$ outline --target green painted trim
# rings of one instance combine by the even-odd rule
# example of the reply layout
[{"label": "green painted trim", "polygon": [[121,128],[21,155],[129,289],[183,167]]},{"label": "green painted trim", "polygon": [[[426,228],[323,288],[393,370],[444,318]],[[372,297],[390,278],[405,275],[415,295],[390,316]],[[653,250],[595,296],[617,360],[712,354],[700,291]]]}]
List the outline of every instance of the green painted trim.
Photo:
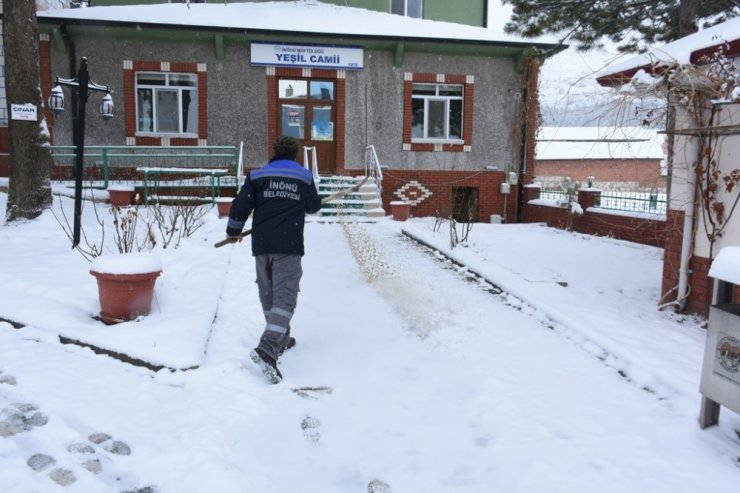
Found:
[{"label": "green painted trim", "polygon": [[219,34],[215,34],[214,39],[216,58],[221,61],[225,60],[225,45],[224,38],[223,34],[217,33]]},{"label": "green painted trim", "polygon": [[405,49],[405,45],[402,41],[396,44],[394,56],[394,60],[393,64],[395,68],[400,68],[403,64],[404,55]]},{"label": "green painted trim", "polygon": [[433,20],[456,23],[480,27],[486,27],[487,20],[484,15],[486,12],[486,0],[469,0],[453,2],[449,0],[425,0],[423,3],[423,18]]},{"label": "green painted trim", "polygon": [[539,55],[539,51],[533,47],[529,47],[531,48],[524,49],[516,56],[515,61],[515,69],[517,73],[521,74],[524,70],[524,65],[527,59],[535,57]]},{"label": "green painted trim", "polygon": [[[406,54],[412,52],[420,53],[513,58],[517,60],[533,50],[538,54],[551,52],[555,45],[547,45],[519,43],[407,38],[374,37],[362,36],[331,36],[324,34],[254,31],[227,29],[222,30],[210,29],[183,29],[179,27],[133,25],[107,25],[80,23],[66,24],[67,31],[72,39],[86,37],[91,37],[126,40],[147,40],[175,42],[212,42],[219,58],[225,57],[225,48],[227,44],[239,45],[254,42],[324,44],[338,46],[356,46],[369,50],[390,52],[394,57],[394,65],[399,66]],[[46,22],[40,21],[39,32],[58,33],[61,24],[57,22]],[[67,49],[62,46],[56,46],[63,52]],[[219,49],[224,49],[221,55]]]},{"label": "green painted trim", "polygon": [[60,27],[55,27],[50,34],[54,41],[54,45],[56,49],[60,52],[64,54],[68,54],[68,48],[62,35]]}]

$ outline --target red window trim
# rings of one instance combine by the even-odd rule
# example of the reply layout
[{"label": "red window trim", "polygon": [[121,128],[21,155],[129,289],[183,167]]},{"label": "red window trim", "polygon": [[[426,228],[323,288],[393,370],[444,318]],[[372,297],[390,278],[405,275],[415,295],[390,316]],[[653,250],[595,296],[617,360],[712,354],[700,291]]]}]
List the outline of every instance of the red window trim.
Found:
[{"label": "red window trim", "polygon": [[[471,150],[473,126],[473,105],[474,87],[473,78],[463,74],[443,74],[421,73],[412,73],[406,75],[404,83],[404,117],[403,138],[404,150],[415,152],[433,152],[437,151],[448,152],[466,152]],[[463,144],[427,143],[412,142],[412,89],[413,83],[456,84],[464,85],[463,110]]]},{"label": "red window trim", "polygon": [[[123,81],[124,85],[124,101],[125,131],[127,143],[132,142],[136,145],[145,145],[157,146],[161,145],[184,146],[196,146],[205,143],[207,139],[207,76],[204,64],[155,61],[134,61],[132,62],[124,62]],[[189,73],[196,74],[198,82],[198,137],[172,137],[144,136],[136,135],[136,117],[135,74],[140,71]]]}]

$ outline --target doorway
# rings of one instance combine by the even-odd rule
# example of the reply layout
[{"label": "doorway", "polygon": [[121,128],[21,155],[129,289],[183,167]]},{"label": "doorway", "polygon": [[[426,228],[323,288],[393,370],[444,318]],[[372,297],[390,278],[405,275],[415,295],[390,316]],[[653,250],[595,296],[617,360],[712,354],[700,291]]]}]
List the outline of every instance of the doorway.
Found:
[{"label": "doorway", "polygon": [[297,159],[302,165],[304,155],[303,151],[304,147],[314,147],[318,165],[319,173],[323,175],[331,175],[336,173],[336,82],[330,79],[322,79],[287,77],[277,78],[278,90],[277,108],[280,134],[292,136],[298,140],[301,146]]}]

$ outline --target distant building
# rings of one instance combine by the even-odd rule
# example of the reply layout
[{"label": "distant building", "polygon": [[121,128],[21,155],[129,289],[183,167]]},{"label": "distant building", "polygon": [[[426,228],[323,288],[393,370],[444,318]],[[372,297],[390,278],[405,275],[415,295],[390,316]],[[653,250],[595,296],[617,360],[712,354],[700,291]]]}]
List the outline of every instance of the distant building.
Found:
[{"label": "distant building", "polygon": [[565,177],[569,177],[585,186],[590,176],[594,187],[606,191],[650,191],[653,187],[665,192],[667,172],[664,147],[665,137],[655,130],[636,127],[543,127],[538,130],[534,174],[534,180],[546,188],[558,188]]}]

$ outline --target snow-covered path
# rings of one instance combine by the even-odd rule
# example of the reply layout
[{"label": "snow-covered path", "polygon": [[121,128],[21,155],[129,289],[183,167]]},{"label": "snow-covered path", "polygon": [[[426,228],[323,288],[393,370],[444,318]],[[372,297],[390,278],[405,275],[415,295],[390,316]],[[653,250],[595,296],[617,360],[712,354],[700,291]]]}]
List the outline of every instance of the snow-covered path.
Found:
[{"label": "snow-covered path", "polygon": [[73,471],[85,457],[70,451],[70,443],[85,442],[91,433],[103,432],[130,445],[132,454],[120,457],[97,445],[93,455],[104,464],[100,475],[77,473],[77,481],[63,491],[86,492],[135,491],[150,484],[158,493],[242,492],[341,493],[366,491],[373,479],[389,484],[393,492],[626,492],[735,492],[740,475],[731,449],[714,433],[701,432],[695,422],[672,408],[672,402],[640,389],[571,341],[539,322],[537,312],[518,311],[431,257],[398,233],[398,225],[389,221],[376,224],[308,224],[304,281],[292,330],[299,343],[280,360],[285,379],[277,386],[268,385],[246,357],[264,327],[248,243],[227,247],[230,260],[206,354],[198,370],[150,373],[73,346],[63,346],[34,328],[0,330],[0,371],[17,376],[17,386],[0,385],[0,402],[32,402],[50,419],[47,425],[0,442],[0,482],[0,492],[52,491],[56,486],[47,476],[24,465],[32,453],[46,453]]},{"label": "snow-covered path", "polygon": [[[304,262],[305,277],[293,331],[300,344],[283,358],[284,384],[264,388],[255,429],[272,430],[260,438],[268,442],[255,449],[250,439],[235,443],[235,450],[257,466],[248,475],[265,481],[255,484],[255,491],[353,491],[374,478],[381,478],[398,491],[624,491],[644,489],[646,476],[660,478],[650,491],[700,491],[706,483],[701,468],[715,469],[718,456],[711,452],[711,439],[706,439],[706,463],[696,463],[693,452],[696,430],[688,430],[667,404],[631,384],[534,318],[505,305],[474,283],[467,282],[390,229],[379,225],[346,224],[354,249],[321,248],[347,241],[338,225],[311,224],[306,235],[311,249]],[[236,364],[261,333],[262,323],[253,282],[251,257],[235,252],[208,358],[217,365],[230,357]],[[309,476],[290,474],[290,465],[284,475],[265,474],[261,464],[267,457],[311,471]],[[288,389],[315,388],[330,389],[306,399]],[[320,420],[320,426],[302,434],[300,424],[306,416]],[[725,467],[728,482],[736,478],[737,470]],[[717,490],[731,489],[717,476]],[[694,462],[692,468],[675,469],[675,464]],[[667,452],[659,457],[651,452],[657,447]]]}]

